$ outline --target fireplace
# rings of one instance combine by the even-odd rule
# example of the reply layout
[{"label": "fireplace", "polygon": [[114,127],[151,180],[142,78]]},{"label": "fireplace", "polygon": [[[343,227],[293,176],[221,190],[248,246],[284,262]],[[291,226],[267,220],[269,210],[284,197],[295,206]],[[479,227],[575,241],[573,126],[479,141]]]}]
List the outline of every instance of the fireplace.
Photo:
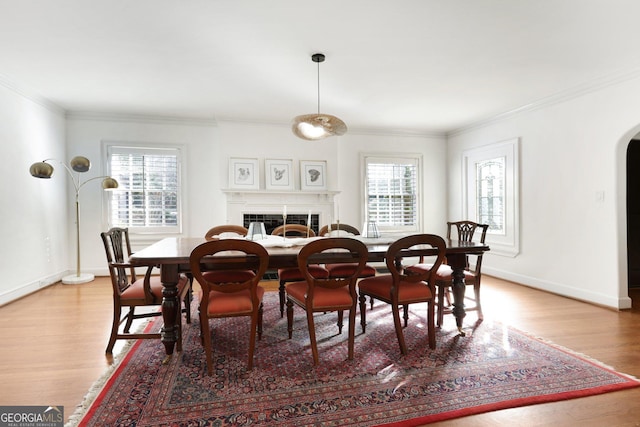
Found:
[{"label": "fireplace", "polygon": [[276,227],[283,224],[283,216],[284,206],[287,206],[287,224],[300,224],[307,225],[308,217],[311,213],[311,228],[317,233],[322,226],[331,223],[335,218],[334,210],[338,211],[334,200],[338,192],[332,191],[313,192],[293,191],[280,192],[274,191],[252,191],[224,190],[227,198],[227,224],[240,224],[247,228],[251,222],[264,222],[268,235]]},{"label": "fireplace", "polygon": [[[265,224],[267,234],[271,234],[275,228],[283,224],[283,218],[281,214],[252,213],[243,215],[243,226],[248,229],[251,222],[261,222]],[[287,217],[287,224],[296,224],[307,225],[308,215],[296,214],[289,214]],[[311,228],[317,235],[319,231],[319,214],[311,214]]]}]

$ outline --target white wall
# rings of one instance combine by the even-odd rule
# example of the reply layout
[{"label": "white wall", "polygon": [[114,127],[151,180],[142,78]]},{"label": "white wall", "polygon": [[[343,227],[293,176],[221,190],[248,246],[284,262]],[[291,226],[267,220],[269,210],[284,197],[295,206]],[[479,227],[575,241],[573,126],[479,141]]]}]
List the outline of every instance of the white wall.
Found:
[{"label": "white wall", "polygon": [[32,163],[49,158],[65,159],[65,121],[63,112],[20,94],[14,87],[0,83],[0,156],[2,160],[1,176],[0,233],[4,242],[1,257],[0,305],[38,289],[62,277],[69,268],[68,253],[69,236],[66,219],[71,212],[66,201],[66,172],[57,164],[54,177],[48,180],[32,178],[28,170]]},{"label": "white wall", "polygon": [[[328,189],[342,192],[336,197],[340,204],[341,221],[359,226],[362,222],[359,152],[422,153],[425,167],[423,177],[426,193],[423,223],[425,230],[442,233],[445,220],[446,192],[446,149],[444,137],[430,136],[376,135],[348,134],[342,137],[315,142],[301,140],[293,135],[289,126],[224,122],[215,125],[190,121],[102,117],[84,114],[70,114],[67,123],[67,138],[69,157],[81,154],[93,160],[91,176],[104,175],[102,141],[120,141],[173,144],[184,144],[186,148],[185,168],[185,196],[183,200],[184,226],[182,236],[201,236],[214,225],[227,223],[226,212],[226,195],[221,191],[228,187],[228,161],[230,157],[247,157],[260,159],[261,188],[264,188],[264,159],[293,159],[296,189],[300,189],[299,176],[299,160],[327,160]],[[97,179],[94,188],[84,188],[81,194],[81,241],[83,270],[96,274],[107,274],[103,248],[98,234],[108,226],[102,215],[104,198]],[[141,247],[158,238],[143,239],[133,235],[134,245]],[[75,252],[72,246],[69,262],[74,260]]]},{"label": "white wall", "polygon": [[[449,136],[448,157],[449,192],[453,195],[461,193],[461,157],[464,150],[516,137],[520,138],[521,223],[520,254],[514,258],[488,254],[482,266],[485,272],[534,287],[616,308],[630,308],[627,287],[626,239],[626,148],[631,138],[638,132],[640,120],[640,77],[586,93],[572,99],[523,112]],[[461,197],[449,197],[449,216],[458,217],[462,214]],[[597,199],[599,192],[604,194],[604,200]]]}]

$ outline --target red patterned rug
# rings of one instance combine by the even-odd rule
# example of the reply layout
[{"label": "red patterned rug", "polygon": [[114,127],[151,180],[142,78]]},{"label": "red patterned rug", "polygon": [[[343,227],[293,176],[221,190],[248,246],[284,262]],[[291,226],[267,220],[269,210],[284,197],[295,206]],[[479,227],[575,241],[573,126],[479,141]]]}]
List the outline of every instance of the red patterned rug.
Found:
[{"label": "red patterned rug", "polygon": [[[359,322],[356,329],[355,360],[347,361],[346,324],[342,335],[337,335],[336,313],[316,315],[316,324],[321,366],[313,368],[305,315],[302,310],[295,310],[294,338],[287,340],[286,319],[280,319],[276,293],[268,292],[265,297],[264,335],[257,343],[254,370],[247,372],[248,322],[244,319],[211,320],[214,348],[214,374],[207,377],[204,354],[198,334],[198,320],[184,328],[184,351],[175,355],[168,365],[161,365],[165,349],[155,340],[141,340],[136,343],[105,385],[79,424],[89,426],[341,426],[345,425],[370,426],[386,424],[412,426],[505,408],[568,399],[636,387],[640,382],[570,352],[503,325],[486,321],[468,330],[466,338],[458,335],[453,318],[449,316],[437,336],[437,350],[428,350],[422,307],[414,304],[405,333],[410,354],[401,358],[389,308],[381,302],[367,312],[367,333],[362,335]],[[161,318],[149,326],[159,329]],[[194,302],[193,313],[198,313]]]}]

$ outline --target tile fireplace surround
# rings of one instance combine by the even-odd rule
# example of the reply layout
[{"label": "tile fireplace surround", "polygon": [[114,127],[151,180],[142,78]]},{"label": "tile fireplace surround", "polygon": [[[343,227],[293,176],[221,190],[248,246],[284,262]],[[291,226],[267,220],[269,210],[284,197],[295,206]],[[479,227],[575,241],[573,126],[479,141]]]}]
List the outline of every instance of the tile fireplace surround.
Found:
[{"label": "tile fireplace surround", "polygon": [[227,198],[227,224],[244,224],[245,215],[282,215],[285,204],[287,208],[287,216],[300,215],[306,219],[301,223],[306,223],[307,215],[311,212],[313,225],[322,226],[331,222],[335,222],[336,210],[337,210],[335,196],[340,193],[336,191],[310,192],[297,191],[279,192],[263,190],[259,191],[223,190]]}]

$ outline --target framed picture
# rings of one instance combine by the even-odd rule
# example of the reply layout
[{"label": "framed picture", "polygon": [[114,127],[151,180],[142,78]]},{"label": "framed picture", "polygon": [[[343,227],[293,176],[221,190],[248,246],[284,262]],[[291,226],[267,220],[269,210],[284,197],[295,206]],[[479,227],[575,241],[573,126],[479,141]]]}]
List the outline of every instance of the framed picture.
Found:
[{"label": "framed picture", "polygon": [[229,163],[229,187],[235,189],[260,189],[260,179],[258,159],[248,158],[230,158]]},{"label": "framed picture", "polygon": [[326,161],[312,161],[300,160],[300,170],[301,190],[305,191],[318,190],[327,190],[326,169]]},{"label": "framed picture", "polygon": [[266,190],[294,190],[293,172],[293,160],[265,159],[265,168]]}]

